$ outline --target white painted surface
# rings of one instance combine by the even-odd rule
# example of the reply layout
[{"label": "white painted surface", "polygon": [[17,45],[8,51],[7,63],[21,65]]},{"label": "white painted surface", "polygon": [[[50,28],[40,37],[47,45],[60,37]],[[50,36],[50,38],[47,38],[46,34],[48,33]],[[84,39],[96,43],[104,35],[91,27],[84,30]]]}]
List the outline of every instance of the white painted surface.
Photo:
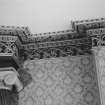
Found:
[{"label": "white painted surface", "polygon": [[105,11],[104,13],[105,5],[105,0],[0,0],[0,24],[3,25],[12,25],[27,26],[31,29],[32,33],[36,33],[54,31],[65,30],[70,28],[70,21],[73,20],[77,20],[91,18],[105,17]]}]

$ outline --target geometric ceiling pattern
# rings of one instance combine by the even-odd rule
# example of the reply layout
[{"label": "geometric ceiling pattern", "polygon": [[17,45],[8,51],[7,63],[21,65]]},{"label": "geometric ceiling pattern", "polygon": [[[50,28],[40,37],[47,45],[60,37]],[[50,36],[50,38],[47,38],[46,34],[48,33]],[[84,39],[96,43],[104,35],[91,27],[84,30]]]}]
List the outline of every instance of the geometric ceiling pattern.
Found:
[{"label": "geometric ceiling pattern", "polygon": [[29,68],[29,72],[32,76],[33,80],[32,81],[28,86],[24,88],[24,90],[19,93],[19,105],[101,105],[100,102],[100,98],[98,85],[97,76],[96,70],[94,62],[94,58],[93,55],[89,55],[85,56],[79,56],[73,57],[73,56],[54,58],[45,59],[35,60],[29,60],[25,61],[24,66],[24,68]]}]

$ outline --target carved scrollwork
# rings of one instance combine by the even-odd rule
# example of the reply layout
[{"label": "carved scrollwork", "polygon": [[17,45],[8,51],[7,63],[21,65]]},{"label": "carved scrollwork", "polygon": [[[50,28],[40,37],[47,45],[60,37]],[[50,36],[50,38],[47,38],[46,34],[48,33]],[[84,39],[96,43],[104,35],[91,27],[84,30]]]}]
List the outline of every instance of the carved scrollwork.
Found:
[{"label": "carved scrollwork", "polygon": [[[4,48],[2,47],[0,47],[0,51],[3,52],[13,53],[20,61],[28,59],[32,59],[36,58],[40,59],[54,57],[66,56],[70,55],[74,56],[79,55],[91,54],[91,48],[93,47],[100,46],[104,46],[105,44],[105,28],[104,30],[105,24],[105,19],[103,18],[99,19],[95,19],[80,21],[76,21],[72,22],[72,24],[74,28],[71,30],[62,31],[56,32],[43,33],[39,34],[35,34],[35,36],[30,35],[29,31],[27,28],[17,27],[0,27],[0,32],[5,35],[2,35],[1,34],[0,40],[1,38],[0,42],[2,42],[6,44]],[[16,32],[13,36],[13,33],[9,33],[10,31],[15,32]],[[7,30],[8,31],[6,33],[5,30]],[[7,33],[8,32],[9,35],[6,35]],[[5,39],[4,37],[5,36]]]},{"label": "carved scrollwork", "polygon": [[73,56],[80,55],[91,54],[91,51],[89,46],[82,45],[80,46],[63,46],[59,47],[61,46],[57,47],[46,48],[32,49],[28,50],[24,50],[21,56],[22,56],[21,59],[23,56],[23,60],[28,59],[36,59],[34,58],[41,59],[55,57],[61,57],[70,56],[68,55]]},{"label": "carved scrollwork", "polygon": [[17,57],[18,57],[18,51],[16,45],[13,43],[9,43],[11,44],[0,42],[0,53],[2,56],[9,55],[13,55]]}]

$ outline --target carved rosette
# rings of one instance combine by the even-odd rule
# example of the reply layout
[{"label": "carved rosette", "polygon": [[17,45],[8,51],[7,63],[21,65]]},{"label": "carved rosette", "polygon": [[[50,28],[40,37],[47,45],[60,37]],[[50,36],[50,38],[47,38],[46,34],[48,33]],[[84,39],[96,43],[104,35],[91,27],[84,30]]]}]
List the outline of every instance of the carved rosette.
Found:
[{"label": "carved rosette", "polygon": [[105,46],[105,28],[99,28],[97,29],[93,29],[87,30],[87,34],[91,37],[92,41],[92,46],[94,47],[101,46]]},{"label": "carved rosette", "polygon": [[31,59],[31,60],[36,58],[39,59],[50,58],[55,57],[53,58],[58,57],[73,56],[82,55],[86,55],[91,54],[91,39],[89,38],[82,38],[80,39],[67,40],[57,41],[48,42],[38,43],[25,44],[24,43],[23,48],[21,51],[21,58],[23,58],[23,60],[30,59]]}]

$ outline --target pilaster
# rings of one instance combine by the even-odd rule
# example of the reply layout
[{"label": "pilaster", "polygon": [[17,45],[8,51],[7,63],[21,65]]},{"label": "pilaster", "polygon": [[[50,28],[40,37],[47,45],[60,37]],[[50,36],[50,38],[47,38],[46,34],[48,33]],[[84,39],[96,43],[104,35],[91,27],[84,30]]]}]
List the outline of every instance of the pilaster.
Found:
[{"label": "pilaster", "polygon": [[28,27],[22,27],[6,26],[0,26],[0,64],[1,62],[0,67],[7,67],[12,66],[16,69],[18,69],[20,67],[22,62],[20,61],[22,61],[20,57],[20,51],[22,47],[21,48],[22,43],[26,43],[28,39],[29,36],[30,38],[30,34],[31,35],[29,30]]},{"label": "pilaster", "polygon": [[99,89],[100,93],[100,97],[102,105],[105,105],[105,37],[104,39],[105,35],[105,28],[100,28],[96,29],[91,29],[87,31],[87,34],[90,35],[91,39],[92,37],[92,50],[94,55],[96,66],[97,74]]}]

